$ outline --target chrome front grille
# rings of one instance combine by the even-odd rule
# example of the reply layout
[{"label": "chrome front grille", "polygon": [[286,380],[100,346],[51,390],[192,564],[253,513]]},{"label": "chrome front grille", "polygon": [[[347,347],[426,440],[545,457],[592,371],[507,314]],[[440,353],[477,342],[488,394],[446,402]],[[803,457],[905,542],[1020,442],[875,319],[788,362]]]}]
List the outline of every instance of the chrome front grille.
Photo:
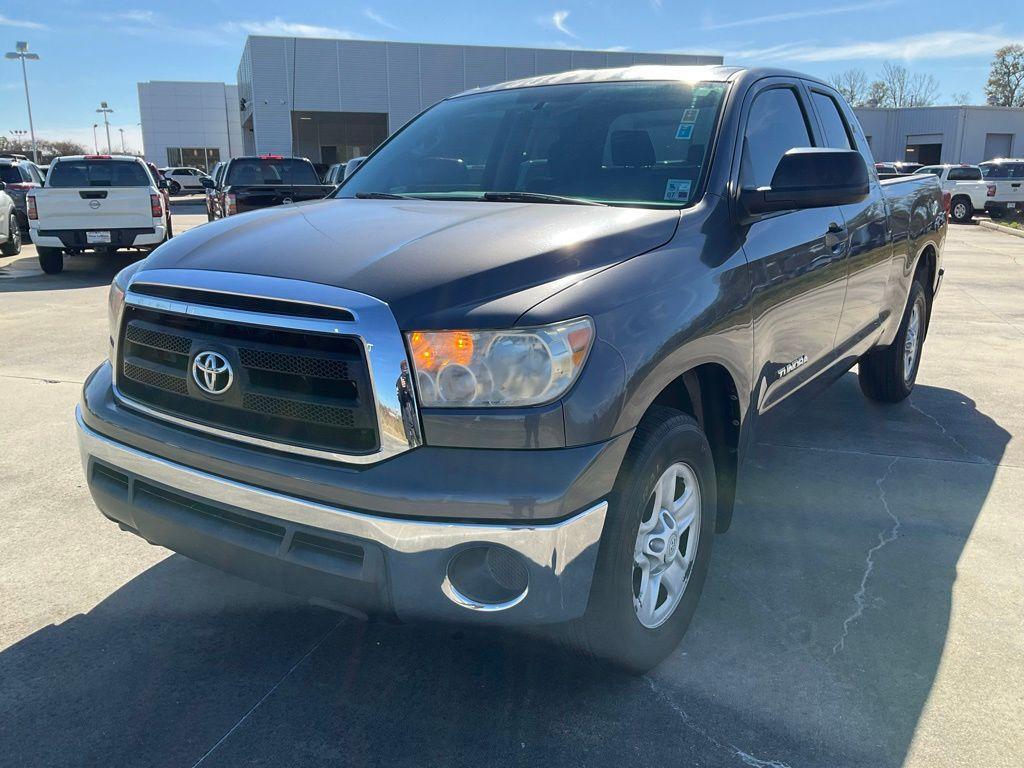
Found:
[{"label": "chrome front grille", "polygon": [[[416,447],[422,442],[418,411],[404,340],[388,304],[364,294],[319,283],[257,275],[186,269],[141,269],[130,279],[123,309],[117,317],[112,360],[114,367],[114,395],[125,406],[183,427],[264,448],[350,464],[372,464]],[[200,390],[191,369],[198,353],[211,350],[229,361],[236,377],[223,393],[212,396]]]}]

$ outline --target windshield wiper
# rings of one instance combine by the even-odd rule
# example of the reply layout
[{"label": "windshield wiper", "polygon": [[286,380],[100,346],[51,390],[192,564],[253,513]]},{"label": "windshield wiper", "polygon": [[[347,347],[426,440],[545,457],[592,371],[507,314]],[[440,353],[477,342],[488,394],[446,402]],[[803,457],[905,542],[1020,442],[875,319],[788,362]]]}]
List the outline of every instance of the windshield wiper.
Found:
[{"label": "windshield wiper", "polygon": [[421,199],[407,195],[379,192],[355,192],[355,197],[359,199],[404,199],[406,200]]},{"label": "windshield wiper", "polygon": [[605,203],[575,197],[518,191],[506,191],[502,192],[485,192],[481,198],[486,201],[507,202],[528,202],[598,206],[608,207]]}]

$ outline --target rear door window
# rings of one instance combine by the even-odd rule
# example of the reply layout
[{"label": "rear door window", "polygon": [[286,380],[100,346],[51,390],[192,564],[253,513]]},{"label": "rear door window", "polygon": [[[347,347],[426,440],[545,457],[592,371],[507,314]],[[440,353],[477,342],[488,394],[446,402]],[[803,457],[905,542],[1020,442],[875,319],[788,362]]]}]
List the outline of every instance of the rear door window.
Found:
[{"label": "rear door window", "polygon": [[827,94],[812,90],[812,99],[816,110],[823,125],[826,140],[829,147],[837,149],[853,149],[850,130],[834,98]]},{"label": "rear door window", "polygon": [[948,175],[948,180],[953,181],[973,181],[982,180],[982,174],[979,168],[951,168]]},{"label": "rear door window", "polygon": [[11,184],[18,184],[23,182],[21,176],[17,167],[12,165],[0,165],[0,179],[6,183]]},{"label": "rear door window", "polygon": [[48,179],[48,186],[56,188],[101,187],[148,187],[151,183],[148,172],[140,163],[131,161],[82,159],[57,162],[52,165]]}]

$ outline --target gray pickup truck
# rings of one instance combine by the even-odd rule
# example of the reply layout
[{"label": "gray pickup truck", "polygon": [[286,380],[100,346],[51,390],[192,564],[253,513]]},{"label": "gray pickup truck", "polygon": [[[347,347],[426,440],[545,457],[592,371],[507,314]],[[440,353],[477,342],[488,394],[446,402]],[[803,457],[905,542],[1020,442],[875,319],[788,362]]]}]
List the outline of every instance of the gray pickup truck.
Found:
[{"label": "gray pickup truck", "polygon": [[88,378],[76,417],[88,486],[102,513],[128,531],[206,563],[338,609],[368,615],[500,625],[550,625],[584,653],[636,670],[648,669],[674,650],[696,610],[716,534],[729,528],[739,472],[760,419],[857,366],[864,394],[894,404],[912,392],[940,278],[947,214],[935,177],[919,176],[879,183],[864,134],[847,103],[826,83],[793,73],[766,69],[639,67],[552,75],[478,89],[432,106],[385,142],[328,200],[230,217],[180,235],[117,276],[110,289],[110,357]]}]

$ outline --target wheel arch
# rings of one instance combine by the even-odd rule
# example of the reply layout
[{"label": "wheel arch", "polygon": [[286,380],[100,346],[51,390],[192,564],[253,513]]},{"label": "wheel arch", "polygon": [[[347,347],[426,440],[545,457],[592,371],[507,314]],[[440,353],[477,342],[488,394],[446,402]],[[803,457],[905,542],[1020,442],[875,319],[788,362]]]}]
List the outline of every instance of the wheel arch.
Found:
[{"label": "wheel arch", "polygon": [[687,413],[697,420],[710,443],[716,471],[718,505],[716,531],[723,532],[729,528],[733,514],[739,459],[740,438],[742,415],[736,379],[724,365],[716,362],[704,362],[687,370],[665,385],[646,408],[665,406]]}]

